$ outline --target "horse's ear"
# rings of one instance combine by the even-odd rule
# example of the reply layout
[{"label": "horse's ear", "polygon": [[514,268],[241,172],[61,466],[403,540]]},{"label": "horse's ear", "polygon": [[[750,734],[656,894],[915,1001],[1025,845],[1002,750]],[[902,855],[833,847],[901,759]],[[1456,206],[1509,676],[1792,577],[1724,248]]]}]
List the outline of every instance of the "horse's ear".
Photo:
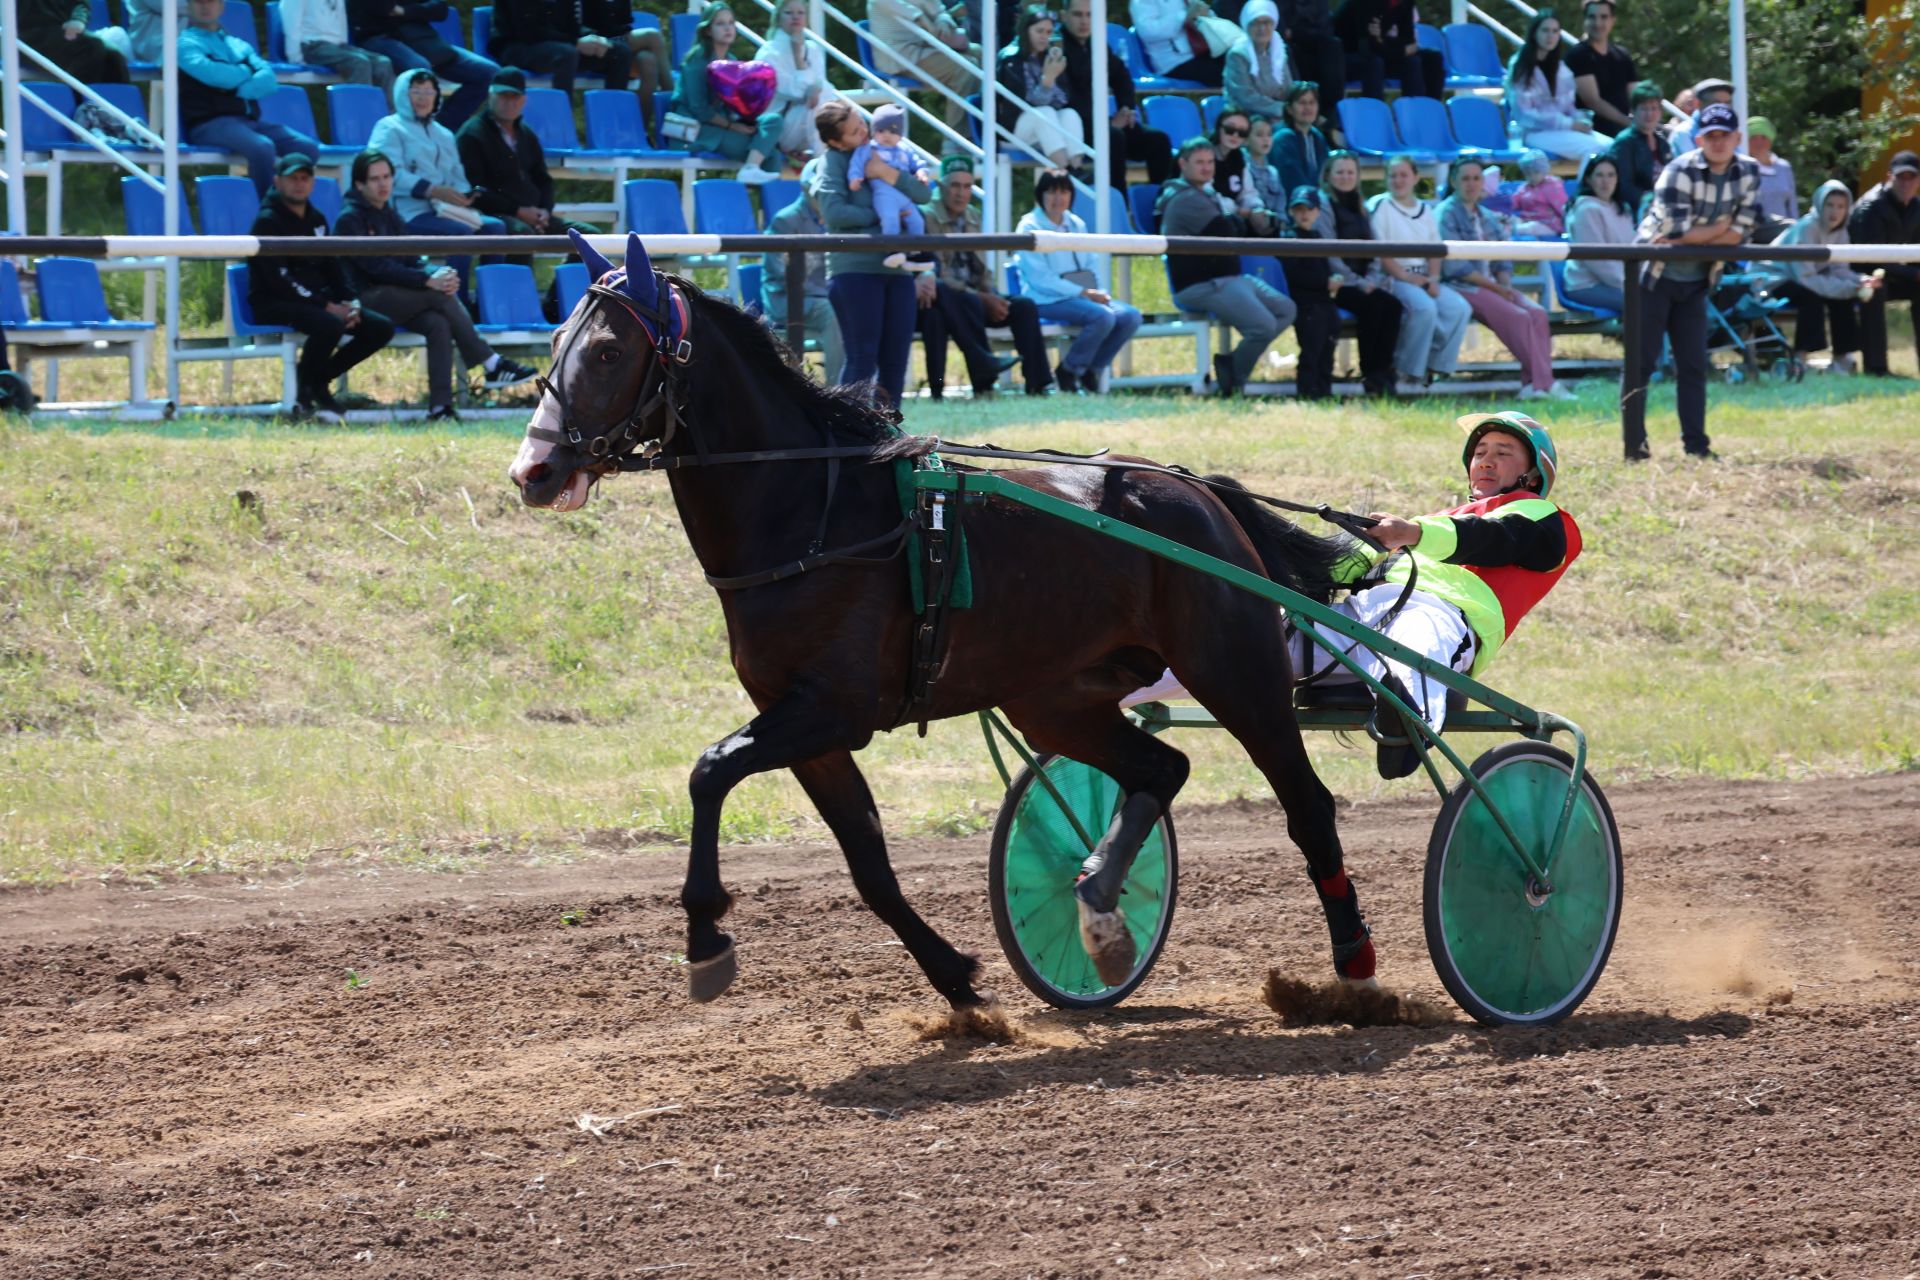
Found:
[{"label": "horse's ear", "polygon": [[586,238],[576,228],[568,227],[568,234],[576,250],[587,268],[590,281],[598,283],[613,268],[609,260],[592,247]]},{"label": "horse's ear", "polygon": [[629,232],[625,265],[625,279],[622,288],[625,293],[644,308],[651,310],[657,305],[658,298],[655,273],[640,237],[637,233]]}]

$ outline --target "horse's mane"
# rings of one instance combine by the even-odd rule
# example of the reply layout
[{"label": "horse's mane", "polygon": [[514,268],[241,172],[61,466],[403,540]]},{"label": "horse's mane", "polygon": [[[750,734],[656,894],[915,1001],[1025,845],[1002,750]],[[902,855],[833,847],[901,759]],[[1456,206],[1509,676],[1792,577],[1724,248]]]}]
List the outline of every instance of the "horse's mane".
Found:
[{"label": "horse's mane", "polygon": [[670,274],[666,278],[682,290],[696,316],[695,339],[697,350],[699,325],[713,325],[744,364],[733,376],[748,374],[773,384],[773,391],[830,440],[876,445],[876,461],[918,451],[913,438],[898,431],[898,415],[875,398],[876,390],[871,384],[824,387],[794,359],[791,349],[766,322],[723,299],[708,294],[686,278]]}]

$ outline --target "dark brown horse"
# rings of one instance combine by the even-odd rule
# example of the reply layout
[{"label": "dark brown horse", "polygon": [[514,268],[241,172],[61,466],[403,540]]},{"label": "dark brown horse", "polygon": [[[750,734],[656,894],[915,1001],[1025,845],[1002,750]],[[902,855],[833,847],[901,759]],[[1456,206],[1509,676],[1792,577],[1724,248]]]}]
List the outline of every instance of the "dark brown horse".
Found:
[{"label": "dark brown horse", "polygon": [[[853,391],[823,389],[789,364],[786,352],[758,320],[652,267],[632,236],[624,275],[578,240],[596,285],[557,334],[547,391],[510,474],[529,506],[577,509],[598,479],[622,469],[665,469],[688,538],[709,579],[737,579],[719,591],[735,670],[759,714],[702,754],[691,773],[691,854],[683,892],[693,998],[713,999],[736,974],[732,940],[717,925],[732,903],[718,872],[718,830],[725,797],[750,775],[786,767],[794,773],[838,841],[860,896],[897,934],[937,990],[958,1009],[977,1004],[977,962],[948,943],[907,904],[889,862],[876,806],[852,753],[908,718],[916,618],[898,532],[903,515],[889,458],[924,448]],[[1336,837],[1333,799],[1313,772],[1293,711],[1282,616],[1274,606],[1216,580],[1010,502],[985,501],[964,516],[972,569],[972,606],[949,613],[950,648],[929,704],[910,717],[946,718],[998,707],[1034,747],[1095,765],[1117,781],[1126,797],[1079,883],[1084,937],[1104,973],[1133,959],[1110,955],[1120,886],[1132,857],[1188,777],[1187,758],[1122,715],[1119,700],[1170,670],[1245,748],[1279,797],[1326,913],[1338,975],[1369,982],[1375,959]],[[1019,483],[1171,538],[1325,600],[1332,567],[1353,544],[1310,535],[1229,488],[1224,494],[1171,474],[1062,465],[1007,473]],[[763,452],[794,456],[745,460],[721,456]],[[816,569],[793,571],[812,551]]]}]

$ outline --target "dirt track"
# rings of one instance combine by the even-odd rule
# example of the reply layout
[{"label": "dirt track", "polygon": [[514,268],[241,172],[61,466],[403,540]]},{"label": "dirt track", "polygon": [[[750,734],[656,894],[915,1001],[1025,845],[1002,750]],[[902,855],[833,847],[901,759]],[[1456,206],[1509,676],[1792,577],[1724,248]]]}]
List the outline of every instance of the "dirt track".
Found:
[{"label": "dirt track", "polygon": [[[938,1011],[911,962],[853,897],[835,852],[819,846],[727,850],[744,975],[730,996],[707,1008],[684,1001],[675,858],[635,857],[448,877],[320,872],[280,884],[193,883],[0,895],[0,1276],[898,1275],[1899,1276],[1920,1272],[1920,875],[1920,774],[1787,784],[1646,784],[1611,792],[1628,854],[1628,909],[1608,977],[1575,1020],[1553,1031],[1489,1033],[1474,1027],[1282,1030],[1256,998],[1267,965],[1320,978],[1325,937],[1298,858],[1272,812],[1250,807],[1184,815],[1181,918],[1154,978],[1117,1014],[1059,1015],[1031,1000],[997,957],[983,896],[985,839],[910,842],[897,851],[909,895],[951,938],[981,951],[1023,1034],[1016,1045],[919,1041],[913,1023]],[[1432,802],[1348,809],[1345,839],[1392,985],[1442,1001],[1419,930],[1419,874]],[[579,1118],[635,1116],[591,1134]]]}]

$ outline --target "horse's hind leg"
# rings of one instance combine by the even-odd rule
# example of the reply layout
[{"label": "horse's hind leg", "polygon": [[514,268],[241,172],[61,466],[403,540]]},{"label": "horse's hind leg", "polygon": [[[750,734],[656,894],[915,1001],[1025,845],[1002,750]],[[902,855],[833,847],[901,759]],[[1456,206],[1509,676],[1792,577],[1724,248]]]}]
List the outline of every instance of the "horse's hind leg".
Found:
[{"label": "horse's hind leg", "polygon": [[1080,908],[1082,941],[1103,980],[1116,986],[1132,972],[1136,957],[1133,940],[1120,911],[1121,891],[1133,861],[1187,778],[1190,766],[1184,754],[1142,730],[1110,702],[1068,709],[1038,711],[1030,705],[1007,707],[1008,717],[1036,747],[1097,767],[1118,783],[1125,798],[1084,864],[1076,892]]},{"label": "horse's hind leg", "polygon": [[934,986],[956,1008],[979,1004],[982,999],[972,984],[979,968],[978,961],[959,952],[915,912],[903,896],[888,856],[877,809],[863,776],[849,752],[837,751],[792,767],[795,775],[840,844],[857,891],[871,910],[894,931]]},{"label": "horse's hind leg", "polygon": [[1336,828],[1334,800],[1312,767],[1292,704],[1292,675],[1277,610],[1221,586],[1225,596],[1181,605],[1186,617],[1209,618],[1210,626],[1192,629],[1178,644],[1167,645],[1169,665],[1187,690],[1240,742],[1272,787],[1286,814],[1289,835],[1303,852],[1329,928],[1336,975],[1350,982],[1371,982],[1375,971],[1375,952],[1352,885],[1344,869],[1343,854]]}]

